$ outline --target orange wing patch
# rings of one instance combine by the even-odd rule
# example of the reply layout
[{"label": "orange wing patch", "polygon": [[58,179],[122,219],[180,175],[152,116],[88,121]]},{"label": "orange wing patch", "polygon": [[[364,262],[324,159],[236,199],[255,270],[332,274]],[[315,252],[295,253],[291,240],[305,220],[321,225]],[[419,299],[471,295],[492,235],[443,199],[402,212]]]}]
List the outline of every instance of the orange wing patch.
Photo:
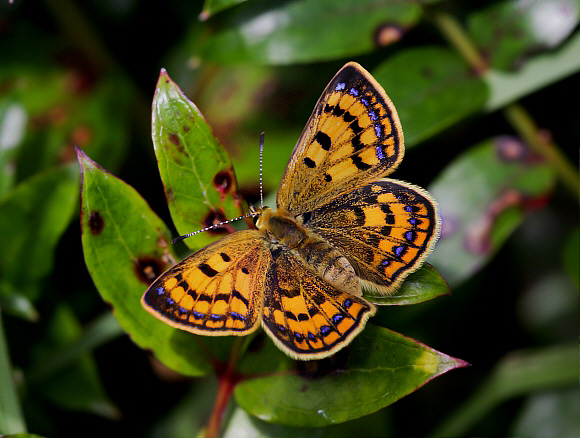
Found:
[{"label": "orange wing patch", "polygon": [[194,333],[207,335],[224,334],[244,335],[256,329],[261,315],[266,272],[270,263],[270,255],[262,234],[254,229],[234,233],[210,245],[171,268],[155,280],[143,297],[142,302],[146,309],[169,324]]}]

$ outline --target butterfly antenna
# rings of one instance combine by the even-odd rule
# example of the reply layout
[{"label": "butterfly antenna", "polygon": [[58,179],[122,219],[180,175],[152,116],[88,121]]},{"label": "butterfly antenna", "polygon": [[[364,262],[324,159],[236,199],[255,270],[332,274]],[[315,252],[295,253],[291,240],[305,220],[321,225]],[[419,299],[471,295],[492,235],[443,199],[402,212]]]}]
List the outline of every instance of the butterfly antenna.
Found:
[{"label": "butterfly antenna", "polygon": [[199,230],[194,232],[179,236],[172,240],[173,244],[177,243],[185,239],[193,236],[200,233],[217,228],[222,227],[222,226],[241,219],[256,215],[256,211],[251,211],[244,215],[212,225]]},{"label": "butterfly antenna", "polygon": [[259,160],[260,158],[259,173],[260,193],[261,205],[262,209],[264,207],[263,196],[263,162],[262,157],[263,159],[264,137],[265,133],[263,131],[260,136],[260,151]]}]

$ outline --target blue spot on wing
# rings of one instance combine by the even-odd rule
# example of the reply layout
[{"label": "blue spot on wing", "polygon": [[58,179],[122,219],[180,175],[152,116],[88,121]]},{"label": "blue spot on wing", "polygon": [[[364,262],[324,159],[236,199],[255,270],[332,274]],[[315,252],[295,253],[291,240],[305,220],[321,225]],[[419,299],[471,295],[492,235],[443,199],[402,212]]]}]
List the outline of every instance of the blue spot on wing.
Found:
[{"label": "blue spot on wing", "polygon": [[386,158],[385,154],[384,153],[383,149],[381,145],[377,145],[376,148],[376,154],[378,159],[379,157],[379,160],[382,160]]},{"label": "blue spot on wing", "polygon": [[394,251],[397,256],[400,257],[406,252],[407,247],[403,245],[395,247],[394,246]]},{"label": "blue spot on wing", "polygon": [[246,321],[246,317],[236,312],[230,312],[230,314],[232,317],[232,318],[243,321]]},{"label": "blue spot on wing", "polygon": [[333,322],[336,324],[340,323],[344,318],[344,315],[340,314],[335,314],[332,318]]},{"label": "blue spot on wing", "polygon": [[342,82],[340,83],[338,83],[335,88],[336,91],[340,91],[345,89],[346,83]]}]

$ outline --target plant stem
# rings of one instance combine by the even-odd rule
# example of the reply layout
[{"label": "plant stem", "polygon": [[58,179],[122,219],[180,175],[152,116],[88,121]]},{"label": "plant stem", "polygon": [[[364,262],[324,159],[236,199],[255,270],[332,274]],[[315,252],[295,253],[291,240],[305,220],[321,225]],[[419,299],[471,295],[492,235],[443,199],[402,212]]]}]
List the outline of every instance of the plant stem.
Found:
[{"label": "plant stem", "polygon": [[551,166],[556,172],[567,189],[580,200],[580,192],[579,177],[577,172],[558,147],[553,143],[549,137],[543,136],[531,117],[527,111],[518,104],[514,103],[507,106],[503,109],[504,114],[518,134],[525,141],[529,147],[542,156]]},{"label": "plant stem", "polygon": [[459,53],[469,65],[479,75],[483,73],[488,68],[487,63],[465,32],[459,23],[450,14],[439,12],[433,15],[433,19],[440,31],[447,40]]},{"label": "plant stem", "polygon": [[223,413],[237,380],[236,374],[236,370],[245,342],[245,337],[238,337],[234,342],[229,360],[224,371],[218,374],[218,384],[213,406],[205,429],[204,438],[216,438],[218,434]]},{"label": "plant stem", "polygon": [[[510,125],[527,144],[532,149],[543,157],[545,161],[549,164],[568,190],[580,201],[580,188],[578,172],[572,164],[553,141],[545,139],[536,125],[533,119],[525,109],[516,103],[505,106],[503,112]],[[451,15],[441,12],[436,12],[432,18],[442,34],[464,59],[475,72],[482,74],[488,67],[486,62],[459,23]]]}]

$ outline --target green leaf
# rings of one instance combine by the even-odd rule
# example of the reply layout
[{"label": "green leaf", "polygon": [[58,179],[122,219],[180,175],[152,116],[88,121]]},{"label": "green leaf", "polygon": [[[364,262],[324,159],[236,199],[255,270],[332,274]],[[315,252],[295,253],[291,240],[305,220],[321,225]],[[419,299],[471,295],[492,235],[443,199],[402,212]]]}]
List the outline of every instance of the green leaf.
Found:
[{"label": "green leaf", "polygon": [[[37,381],[46,380],[53,373],[58,372],[63,368],[78,358],[89,353],[113,339],[119,337],[124,333],[121,329],[112,315],[108,312],[96,318],[81,332],[76,329],[75,320],[68,323],[73,326],[74,336],[68,336],[67,342],[59,342],[52,350],[50,355],[34,366],[26,373],[29,383],[33,384]],[[71,319],[71,315],[65,314],[62,319],[66,318]],[[60,313],[66,313],[69,309],[61,309]],[[60,336],[56,336],[58,341],[61,341]],[[52,319],[57,319],[57,316]]]},{"label": "green leaf", "polygon": [[511,398],[535,392],[553,389],[578,387],[578,343],[574,345],[565,345],[531,351],[518,351],[512,353],[499,362],[495,369],[477,391],[454,412],[432,433],[432,437],[451,436],[465,436],[474,425],[501,403]]},{"label": "green leaf", "polygon": [[577,326],[578,314],[578,289],[572,285],[569,278],[560,270],[556,270],[532,279],[528,279],[529,284],[519,300],[518,305],[518,315],[521,322],[521,326],[529,331],[537,338],[543,340],[557,341],[563,339],[569,339],[573,330]]},{"label": "green leaf", "polygon": [[407,305],[416,304],[427,301],[442,295],[450,294],[450,287],[437,271],[437,270],[430,265],[426,263],[408,276],[397,291],[392,295],[376,295],[370,294],[367,290],[364,294],[365,298],[375,304],[380,305]]},{"label": "green leaf", "polygon": [[0,100],[0,200],[2,200],[13,186],[15,178],[15,174],[14,161],[18,148],[22,142],[25,134],[25,127],[27,119],[27,115],[24,109],[16,102],[11,98],[4,98]]},{"label": "green leaf", "polygon": [[[87,353],[76,357],[65,366],[53,373],[46,379],[35,382],[34,388],[40,391],[45,397],[66,410],[87,412],[113,419],[120,416],[119,410],[106,395],[99,378],[95,362]],[[71,310],[61,303],[53,314],[47,328],[43,333],[44,337],[43,341],[35,346],[32,352],[33,362],[39,368],[60,354],[59,350],[65,345],[76,340],[83,333],[80,324]]]},{"label": "green leaf", "polygon": [[406,146],[410,147],[482,109],[487,97],[487,88],[482,79],[472,73],[464,62],[450,49],[433,46],[426,46],[405,50],[397,53],[373,70],[374,77],[382,85],[397,109],[403,128]]},{"label": "green leaf", "polygon": [[204,4],[203,9],[199,16],[200,20],[205,20],[217,13],[223,10],[230,8],[248,0],[205,0]]},{"label": "green leaf", "polygon": [[39,316],[30,299],[25,295],[14,289],[11,283],[7,281],[0,280],[0,308],[5,313],[33,322],[37,321]]},{"label": "green leaf", "polygon": [[529,397],[518,416],[516,423],[510,436],[543,437],[567,437],[580,436],[580,420],[577,413],[580,412],[580,391],[577,387],[566,390],[546,392],[535,394]]},{"label": "green leaf", "polygon": [[51,169],[40,173],[18,185],[10,193],[0,204],[0,234],[2,238],[2,250],[0,254],[0,275],[4,284],[3,288],[10,284],[11,289],[33,300],[37,297],[42,281],[52,269],[54,248],[74,215],[77,202],[79,179],[78,166],[71,164],[63,167]]},{"label": "green leaf", "polygon": [[[242,200],[236,195],[237,185],[234,169],[226,150],[221,146],[196,106],[187,98],[163,70],[160,75],[153,102],[152,135],[160,172],[172,217],[176,227],[183,234],[199,230],[219,222],[239,216],[242,211]],[[225,227],[208,232],[201,233],[186,241],[190,247],[199,248],[209,243],[218,236],[222,236],[228,231]]]},{"label": "green leaf", "polygon": [[511,73],[490,69],[483,74],[482,78],[490,89],[485,109],[490,112],[502,107],[557,81],[580,71],[580,31],[574,35],[561,47],[556,51],[536,56],[525,63],[523,67],[516,71]]},{"label": "green leaf", "polygon": [[13,372],[2,320],[2,312],[0,312],[0,388],[3,388],[0,392],[0,434],[6,434],[22,432],[26,432],[27,428],[20,404],[13,376]]},{"label": "green leaf", "polygon": [[576,287],[576,289],[580,288],[580,236],[580,228],[576,227],[568,236],[562,250],[562,261],[565,271]]},{"label": "green leaf", "polygon": [[51,67],[15,64],[7,66],[6,70],[0,73],[0,83],[5,82],[8,95],[12,102],[21,106],[25,113],[28,121],[16,159],[16,180],[21,181],[28,178],[42,170],[63,163],[75,161],[74,146],[81,147],[109,168],[118,168],[126,150],[130,92],[126,81],[115,75],[101,76],[98,81],[85,77],[80,72]]},{"label": "green leaf", "polygon": [[428,188],[439,204],[442,220],[442,234],[429,260],[442,274],[451,286],[457,285],[482,267],[502,245],[512,231],[520,224],[528,210],[541,202],[553,187],[554,175],[549,166],[535,159],[531,152],[517,139],[505,135],[484,142],[468,150],[453,161],[435,180]]},{"label": "green leaf", "polygon": [[141,305],[140,301],[150,282],[165,270],[175,258],[170,247],[170,234],[163,222],[152,212],[144,200],[128,185],[102,170],[80,150],[78,152],[82,175],[81,226],[83,247],[86,265],[96,286],[104,300],[112,306],[114,315],[122,328],[136,344],[145,349],[151,350],[156,357],[168,367],[185,375],[204,375],[212,369],[210,360],[199,337],[174,328],[150,315]]},{"label": "green leaf", "polygon": [[286,426],[268,423],[250,415],[240,408],[236,408],[225,425],[225,430],[221,438],[236,438],[242,436],[257,438],[268,438],[272,437],[283,438],[319,438],[323,436],[324,432],[324,428],[308,428],[292,426]]},{"label": "green leaf", "polygon": [[463,361],[447,356],[411,339],[383,328],[367,324],[365,330],[357,336],[350,346],[331,358],[320,361],[297,362],[290,359],[276,349],[268,339],[258,351],[251,347],[240,365],[240,372],[247,377],[234,388],[235,401],[249,413],[265,421],[293,426],[317,427],[351,420],[374,412],[392,403],[415,390],[433,378],[455,368],[467,365]]},{"label": "green leaf", "polygon": [[557,0],[525,1],[515,2],[510,0],[496,3],[471,15],[467,22],[467,27],[473,41],[477,44],[490,65],[494,68],[501,70],[510,70],[518,68],[530,54],[556,47],[572,33],[580,19],[580,5],[577,0]]},{"label": "green leaf", "polygon": [[[224,20],[206,39],[196,46],[192,42],[190,45],[195,51],[194,55],[204,60],[223,64],[240,63],[258,63],[282,65],[343,58],[371,52],[378,46],[389,44],[401,38],[405,30],[414,26],[420,18],[422,8],[415,2],[378,2],[374,0],[307,0],[305,1],[283,2],[277,7],[272,8],[272,2],[252,2],[237,9],[228,20]],[[356,32],[345,32],[345,29],[356,29]]]},{"label": "green leaf", "polygon": [[36,434],[22,433],[16,433],[18,434],[3,435],[3,438],[43,438],[45,437]]}]

